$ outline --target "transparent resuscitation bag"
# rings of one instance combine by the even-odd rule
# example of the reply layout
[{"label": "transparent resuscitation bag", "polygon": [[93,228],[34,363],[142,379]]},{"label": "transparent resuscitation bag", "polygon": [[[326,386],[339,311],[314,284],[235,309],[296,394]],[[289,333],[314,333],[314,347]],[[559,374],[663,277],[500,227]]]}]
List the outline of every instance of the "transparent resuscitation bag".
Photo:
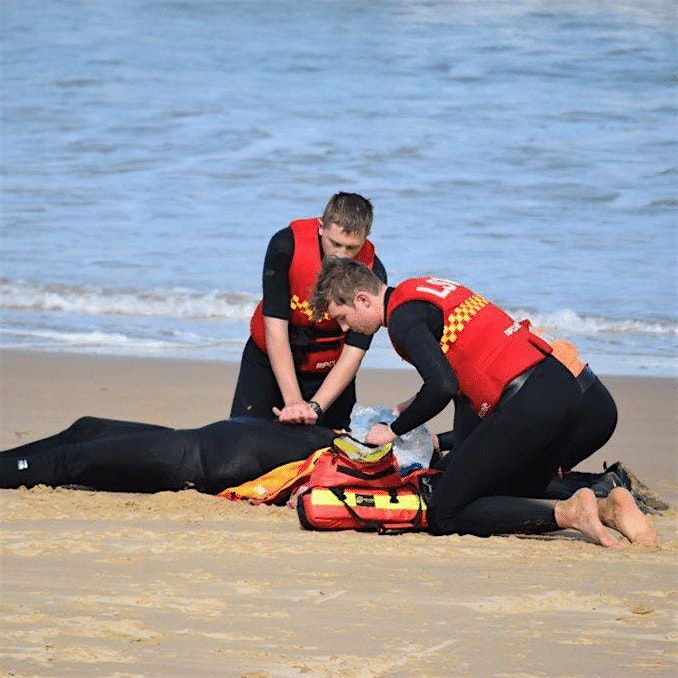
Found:
[{"label": "transparent resuscitation bag", "polygon": [[[401,475],[405,475],[415,470],[429,467],[433,453],[433,443],[430,432],[426,426],[422,425],[409,432],[396,438],[393,444],[393,452],[399,464]],[[382,406],[366,407],[355,405],[351,417],[351,435],[358,440],[363,440],[373,425],[380,423],[390,424],[397,418],[389,408]]]}]

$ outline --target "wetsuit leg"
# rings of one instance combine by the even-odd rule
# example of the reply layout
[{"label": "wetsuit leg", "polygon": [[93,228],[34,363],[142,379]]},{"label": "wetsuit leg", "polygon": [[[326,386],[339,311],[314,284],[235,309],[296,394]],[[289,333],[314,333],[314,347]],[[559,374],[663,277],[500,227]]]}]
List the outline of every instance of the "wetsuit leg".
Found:
[{"label": "wetsuit leg", "polygon": [[[52,486],[73,485],[108,491],[151,492],[192,487],[204,492],[216,492],[252,479],[282,464],[305,458],[316,449],[329,445],[335,435],[331,430],[318,426],[288,426],[256,419],[237,419],[218,422],[197,429],[177,430],[149,425],[84,418],[78,427],[68,429],[68,436],[60,434],[0,455],[0,487],[11,488],[44,484]],[[82,439],[77,438],[76,431],[82,432]],[[91,437],[97,430],[99,437]]]},{"label": "wetsuit leg", "polygon": [[271,409],[275,407],[282,408],[284,404],[283,399],[268,358],[254,343],[251,336],[246,343],[241,361],[239,374],[234,394],[230,417],[255,417],[269,420],[276,419]]},{"label": "wetsuit leg", "polygon": [[[563,455],[561,466],[566,471],[573,468],[605,445],[613,434],[617,423],[617,408],[611,395],[598,378],[582,396],[580,414],[572,439],[572,445]],[[555,499],[566,499],[581,487],[592,487],[597,483],[594,489],[598,496],[607,496],[603,489],[609,485],[615,487],[608,482],[598,483],[605,473],[588,473],[568,472],[562,477],[556,475],[550,481],[542,498]],[[463,401],[455,405],[454,430],[438,434],[441,450],[451,450],[467,437],[470,430],[477,424],[477,420],[466,403]],[[442,469],[451,457],[447,455],[441,458],[438,468]]]},{"label": "wetsuit leg", "polygon": [[323,415],[320,420],[321,424],[327,427],[335,429],[350,429],[350,420],[353,409],[356,403],[356,386],[354,378],[337,399]]},{"label": "wetsuit leg", "polygon": [[0,455],[0,487],[18,487],[22,485],[29,487],[39,484],[54,486],[75,485],[99,490],[145,492],[178,489],[200,482],[199,449],[180,432],[162,427],[156,429],[122,432],[104,437],[64,443],[50,449],[40,449],[36,452],[24,449],[23,454]]},{"label": "wetsuit leg", "polygon": [[582,402],[581,411],[572,448],[566,453],[561,464],[564,470],[572,469],[605,445],[614,433],[618,418],[616,405],[610,393],[600,380],[596,379],[586,392],[582,396]]},{"label": "wetsuit leg", "polygon": [[[350,419],[351,413],[356,402],[356,391],[355,380],[352,380],[346,388],[329,408],[323,414],[317,423],[323,426],[335,429],[348,429],[350,426]],[[303,398],[308,401],[312,398],[320,387],[326,375],[299,374],[298,379]]]},{"label": "wetsuit leg", "polygon": [[477,499],[461,509],[455,516],[455,532],[459,534],[470,534],[482,537],[506,534],[542,534],[560,529],[555,520],[554,513],[555,501],[542,499],[507,496],[492,496]]},{"label": "wetsuit leg", "polygon": [[52,436],[1,452],[0,455],[9,455],[20,456],[28,454],[36,454],[42,451],[49,451],[61,445],[78,442],[84,442],[126,433],[165,430],[172,430],[165,427],[151,424],[107,419],[89,416],[85,416],[78,419],[68,428]]},{"label": "wetsuit leg", "polygon": [[[580,392],[571,374],[554,359],[547,357],[535,370],[523,387],[506,403],[502,404],[476,427],[451,455],[432,495],[429,510],[430,531],[437,534],[463,533],[464,526],[456,520],[462,509],[476,500],[496,495],[517,495],[527,491],[526,496],[539,496],[544,490],[550,478],[554,475],[567,448],[580,403]],[[489,534],[506,532],[506,526],[489,523],[486,528]],[[527,510],[522,519],[516,521],[516,531],[521,531],[524,522],[531,517]],[[517,513],[535,504],[516,501]]]}]

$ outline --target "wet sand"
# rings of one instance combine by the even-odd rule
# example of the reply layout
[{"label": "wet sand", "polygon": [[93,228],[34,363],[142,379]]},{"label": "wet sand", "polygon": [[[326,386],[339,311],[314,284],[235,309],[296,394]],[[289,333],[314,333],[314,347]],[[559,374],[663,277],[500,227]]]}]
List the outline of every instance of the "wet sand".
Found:
[{"label": "wet sand", "polygon": [[[291,509],[235,504],[191,491],[146,495],[40,488],[0,491],[2,521],[0,670],[7,675],[148,675],[307,676],[596,675],[676,675],[676,511],[652,517],[663,546],[607,551],[566,532],[539,538],[433,537],[423,534],[382,537],[370,534],[304,532]],[[4,352],[0,364],[0,448],[5,449],[54,433],[86,414],[190,428],[227,416],[237,366],[227,364],[106,358]],[[674,504],[677,499],[678,392],[676,379],[603,378],[618,402],[621,423],[611,442],[586,463],[583,470],[599,470],[603,461],[624,460],[643,480]],[[368,371],[359,377],[359,399],[362,404],[394,404],[417,389],[418,376],[411,370]],[[450,411],[436,418],[434,430],[450,428]]]}]

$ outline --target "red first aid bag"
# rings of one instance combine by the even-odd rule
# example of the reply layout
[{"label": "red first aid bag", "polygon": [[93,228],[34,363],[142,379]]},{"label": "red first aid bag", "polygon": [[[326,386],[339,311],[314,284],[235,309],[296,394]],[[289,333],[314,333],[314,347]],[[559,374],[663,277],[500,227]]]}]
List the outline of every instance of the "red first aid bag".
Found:
[{"label": "red first aid bag", "polygon": [[390,444],[366,454],[348,456],[358,447],[347,438],[337,438],[332,447],[319,457],[308,479],[296,495],[296,507],[301,526],[306,529],[317,530],[340,530],[347,529],[375,531],[385,535],[427,529],[426,504],[421,491],[421,479],[439,474],[429,469],[415,471],[402,478]]},{"label": "red first aid bag", "polygon": [[[355,442],[346,437],[334,439],[333,445],[317,459],[308,479],[305,484],[308,487],[330,487],[348,485],[359,487],[397,487],[402,484],[399,467],[390,444],[373,450],[361,451]],[[363,456],[357,456],[361,452]]]}]

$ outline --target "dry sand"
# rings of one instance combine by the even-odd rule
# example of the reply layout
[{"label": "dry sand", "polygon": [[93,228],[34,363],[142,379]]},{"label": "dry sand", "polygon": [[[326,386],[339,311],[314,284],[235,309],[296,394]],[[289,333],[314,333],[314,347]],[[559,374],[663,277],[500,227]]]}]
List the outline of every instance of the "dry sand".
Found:
[{"label": "dry sand", "polygon": [[[387,537],[349,532],[335,534],[303,532],[290,509],[235,504],[191,491],[151,495],[100,493],[41,488],[0,491],[2,521],[0,670],[7,675],[146,676],[150,675],[289,676],[469,676],[676,675],[676,511],[651,518],[663,541],[661,548],[606,551],[568,532],[542,538],[432,537],[422,534]],[[180,427],[200,425],[226,416],[237,366],[224,364],[66,356],[4,352],[0,365],[0,448],[4,449],[59,431],[83,414],[146,421]],[[621,409],[616,436],[583,468],[599,470],[602,460],[623,459],[644,480],[673,503],[678,499],[676,456],[678,437],[678,397],[676,380],[605,378]],[[359,380],[360,403],[392,404],[412,394],[418,384],[416,373],[404,371],[366,371]],[[437,431],[449,427],[450,412],[435,421]]]}]

